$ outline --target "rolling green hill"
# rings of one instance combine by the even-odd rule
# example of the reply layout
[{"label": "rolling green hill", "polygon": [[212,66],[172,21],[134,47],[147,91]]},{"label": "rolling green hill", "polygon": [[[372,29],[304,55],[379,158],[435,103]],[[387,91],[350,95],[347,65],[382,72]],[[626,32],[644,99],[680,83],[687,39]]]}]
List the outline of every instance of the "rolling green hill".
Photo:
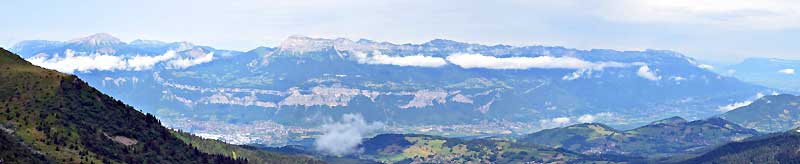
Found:
[{"label": "rolling green hill", "polygon": [[0,126],[2,124],[0,158],[5,163],[242,163],[247,162],[223,156],[206,154],[186,144],[171,134],[169,129],[163,127],[155,117],[149,114],[144,114],[96,90],[75,76],[45,69],[32,65],[18,56],[0,48],[0,99]]},{"label": "rolling green hill", "polygon": [[531,134],[521,139],[521,142],[526,142],[562,148],[587,154],[617,154],[655,158],[689,154],[697,154],[710,149],[717,145],[750,137],[760,134],[754,130],[745,128],[719,118],[713,118],[689,122],[679,117],[673,117],[667,119],[656,121],[648,125],[625,131],[617,130],[601,124],[591,123],[581,124],[560,128],[550,129]]}]

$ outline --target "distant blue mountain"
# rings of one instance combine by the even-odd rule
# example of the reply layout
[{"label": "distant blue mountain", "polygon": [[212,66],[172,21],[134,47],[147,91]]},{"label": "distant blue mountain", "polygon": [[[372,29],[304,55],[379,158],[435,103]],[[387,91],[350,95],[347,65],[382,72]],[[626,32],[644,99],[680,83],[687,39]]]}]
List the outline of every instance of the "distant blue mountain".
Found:
[{"label": "distant blue mountain", "polygon": [[747,82],[784,90],[789,92],[800,93],[800,73],[796,73],[796,71],[800,71],[800,60],[792,60],[769,58],[749,58],[740,63],[724,67],[717,70],[722,74],[735,77]]},{"label": "distant blue mountain", "polygon": [[[183,42],[173,43],[141,40],[125,43],[104,34],[99,34],[67,42],[49,41],[23,41],[12,49],[29,60],[39,57],[41,61],[69,51],[85,56],[104,54],[123,57],[128,69],[77,69],[74,73],[104,92],[164,119],[189,118],[195,120],[214,120],[238,123],[267,120],[286,125],[315,127],[323,122],[347,113],[360,113],[370,121],[381,121],[393,126],[447,125],[498,123],[518,123],[519,127],[513,133],[527,133],[537,129],[582,122],[602,122],[618,128],[635,127],[670,115],[693,119],[709,117],[720,113],[719,107],[745,100],[760,92],[772,92],[767,88],[750,84],[700,68],[694,59],[672,51],[652,50],[642,51],[582,50],[559,47],[535,46],[479,45],[440,39],[421,44],[396,44],[366,40],[325,39],[296,36],[290,37],[277,47],[260,47],[247,52],[221,50]],[[133,58],[144,56],[163,56],[169,51],[176,51],[176,56],[161,60],[149,69],[130,69]],[[213,53],[210,61],[202,59]]]}]

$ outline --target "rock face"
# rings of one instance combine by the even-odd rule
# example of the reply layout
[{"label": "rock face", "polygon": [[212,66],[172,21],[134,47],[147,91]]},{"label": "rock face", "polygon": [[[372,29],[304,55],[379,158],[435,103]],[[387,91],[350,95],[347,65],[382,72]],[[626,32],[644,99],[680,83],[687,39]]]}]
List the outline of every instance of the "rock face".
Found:
[{"label": "rock face", "polygon": [[414,125],[429,125],[480,124],[484,122],[510,122],[535,125],[546,129],[539,121],[559,118],[574,118],[565,121],[573,123],[579,116],[606,113],[608,117],[597,118],[597,122],[605,122],[612,126],[631,126],[647,124],[650,120],[676,115],[693,118],[701,118],[719,114],[716,108],[747,99],[759,92],[769,93],[766,88],[750,85],[731,78],[721,76],[702,68],[692,59],[676,52],[652,50],[642,51],[584,50],[559,47],[533,46],[479,45],[439,39],[421,44],[396,44],[366,40],[328,39],[293,36],[277,47],[261,47],[248,52],[218,50],[211,47],[182,42],[171,43],[141,40],[130,43],[121,43],[103,34],[76,40],[101,46],[87,46],[69,42],[35,41],[23,42],[14,47],[29,60],[38,59],[43,63],[63,61],[65,51],[69,51],[81,59],[113,58],[130,67],[131,63],[145,63],[129,69],[92,69],[105,67],[81,67],[72,72],[104,91],[145,111],[155,113],[166,119],[189,117],[194,120],[209,120],[224,119],[231,122],[274,121],[282,124],[310,127],[318,127],[321,119],[338,118],[345,113],[360,113],[370,121],[379,121],[399,126]]}]

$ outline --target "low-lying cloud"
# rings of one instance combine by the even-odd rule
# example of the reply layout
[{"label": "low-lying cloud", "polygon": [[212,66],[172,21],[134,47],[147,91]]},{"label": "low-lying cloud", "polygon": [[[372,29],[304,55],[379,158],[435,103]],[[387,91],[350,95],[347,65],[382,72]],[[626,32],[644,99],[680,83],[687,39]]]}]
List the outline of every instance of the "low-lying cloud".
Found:
[{"label": "low-lying cloud", "polygon": [[466,69],[474,68],[497,69],[513,69],[518,70],[538,68],[539,69],[576,69],[599,70],[611,67],[626,67],[631,64],[616,62],[591,62],[572,57],[554,57],[550,56],[528,57],[514,57],[500,58],[493,56],[488,56],[480,54],[457,53],[447,56],[447,61]]},{"label": "low-lying cloud", "polygon": [[653,81],[660,80],[661,78],[661,76],[655,75],[657,74],[648,67],[650,66],[645,65],[641,65],[637,72],[637,75],[643,78]]},{"label": "low-lying cloud", "polygon": [[165,63],[168,69],[184,69],[196,65],[209,62],[213,60],[213,52],[197,57],[181,57],[174,51],[168,51],[161,55],[155,56],[144,56],[124,57],[102,54],[78,55],[72,50],[69,49],[64,52],[64,56],[55,55],[49,58],[42,56],[37,56],[26,59],[33,64],[46,68],[68,73],[81,72],[86,72],[95,70],[100,71],[114,71],[118,70],[133,71],[137,71],[148,70],[160,63]]},{"label": "low-lying cloud", "polygon": [[316,150],[333,155],[339,156],[354,153],[358,151],[357,148],[358,146],[366,135],[384,127],[384,124],[380,122],[375,122],[370,124],[365,121],[362,115],[358,114],[346,114],[342,116],[342,121],[323,125],[322,128],[325,131],[323,135],[316,139],[315,144],[314,143]]},{"label": "low-lying cloud", "polygon": [[[742,107],[752,104],[755,100],[759,99],[765,96],[763,93],[757,93],[755,96],[748,100],[740,102],[736,102],[726,105],[720,106],[718,107],[718,111],[722,112],[726,112]],[[776,95],[778,93],[773,93],[773,95]]]},{"label": "low-lying cloud", "polygon": [[136,71],[144,70],[153,68],[156,64],[165,61],[175,58],[177,55],[175,51],[169,51],[165,53],[165,54],[157,56],[137,56],[132,58],[127,61],[128,67]]},{"label": "low-lying cloud", "polygon": [[416,55],[408,56],[391,56],[382,54],[380,51],[374,51],[371,55],[361,52],[353,52],[353,54],[357,59],[358,62],[364,64],[377,64],[390,65],[405,66],[428,67],[440,67],[448,64],[444,59],[439,57],[425,56],[420,54]]},{"label": "low-lying cloud", "polygon": [[182,69],[187,68],[192,66],[210,62],[213,60],[214,53],[212,52],[196,58],[180,58],[172,60],[167,63],[167,68],[170,69]]},{"label": "low-lying cloud", "polygon": [[578,116],[562,117],[556,117],[556,118],[540,120],[540,126],[543,128],[550,128],[561,127],[579,123],[591,123],[606,120],[610,120],[614,119],[614,114],[606,112],[601,113],[591,114],[586,114]]}]

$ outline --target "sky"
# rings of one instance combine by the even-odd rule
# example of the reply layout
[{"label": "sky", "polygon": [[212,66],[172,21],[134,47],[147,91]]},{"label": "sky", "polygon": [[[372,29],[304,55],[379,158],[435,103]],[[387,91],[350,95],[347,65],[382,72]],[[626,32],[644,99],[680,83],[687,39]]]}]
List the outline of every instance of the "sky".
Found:
[{"label": "sky", "polygon": [[109,33],[127,42],[140,38],[167,41],[187,41],[216,48],[246,51],[261,46],[275,46],[291,35],[331,38],[367,39],[397,43],[423,43],[436,38],[491,45],[502,44],[518,46],[531,45],[559,46],[582,49],[605,49],[628,50],[660,49],[677,51],[703,61],[725,63],[733,63],[749,57],[767,57],[800,60],[800,1],[780,0],[673,0],[667,1],[645,0],[575,0],[541,1],[504,0],[490,1],[448,0],[431,1],[427,0],[302,0],[280,1],[258,0],[196,0],[192,1],[134,0],[107,1],[103,0],[70,1],[66,0],[4,0],[0,10],[0,18],[4,22],[0,29],[0,47],[10,47],[22,40],[42,39],[47,40],[68,40],[98,33]]}]

